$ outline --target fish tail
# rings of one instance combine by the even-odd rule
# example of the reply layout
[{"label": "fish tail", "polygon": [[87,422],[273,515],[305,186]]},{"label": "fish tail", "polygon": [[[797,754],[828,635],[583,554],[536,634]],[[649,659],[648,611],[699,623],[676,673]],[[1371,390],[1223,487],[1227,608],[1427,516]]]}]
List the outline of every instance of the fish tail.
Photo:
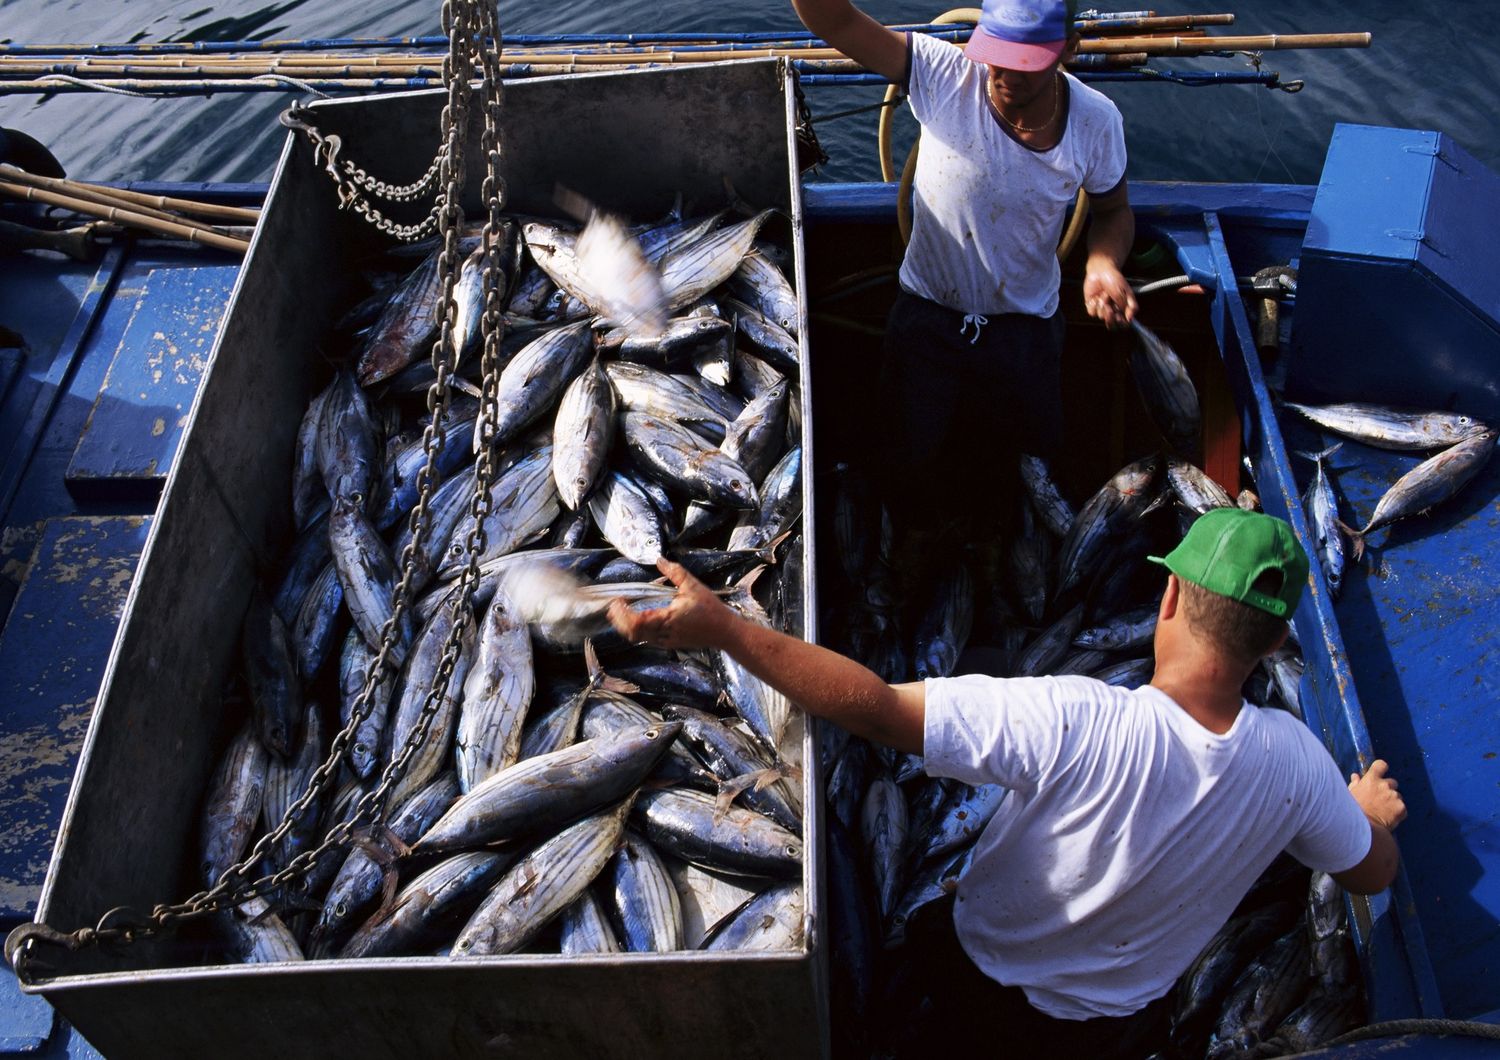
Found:
[{"label": "fish tail", "polygon": [[1339,442],[1323,450],[1315,452],[1310,451],[1296,450],[1297,455],[1316,463],[1325,460],[1342,447],[1344,443]]},{"label": "fish tail", "polygon": [[1370,531],[1368,526],[1363,530],[1356,530],[1335,517],[1334,522],[1339,530],[1350,539],[1352,551],[1352,557],[1357,564],[1362,560],[1365,550],[1365,534]]}]

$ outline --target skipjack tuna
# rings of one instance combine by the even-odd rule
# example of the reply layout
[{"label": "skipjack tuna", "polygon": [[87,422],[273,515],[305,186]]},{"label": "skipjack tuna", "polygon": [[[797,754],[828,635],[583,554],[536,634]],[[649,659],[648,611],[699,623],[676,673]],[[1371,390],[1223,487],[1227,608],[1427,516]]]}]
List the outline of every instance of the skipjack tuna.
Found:
[{"label": "skipjack tuna", "polygon": [[[802,731],[787,700],[729,659],[635,649],[616,636],[604,613],[616,598],[635,608],[662,607],[675,593],[654,568],[664,554],[680,559],[755,621],[800,631],[802,474],[799,300],[772,241],[776,215],[678,217],[636,228],[589,206],[584,229],[534,220],[507,222],[498,237],[505,328],[495,404],[483,415],[476,400],[484,251],[467,231],[455,293],[453,396],[445,418],[433,424],[424,403],[439,297],[436,248],[402,282],[348,314],[325,345],[348,359],[302,417],[287,512],[299,533],[274,581],[256,592],[243,626],[246,721],[223,754],[206,793],[196,878],[212,885],[288,815],[345,726],[340,789],[302,808],[283,842],[267,847],[245,878],[281,867],[354,813],[410,742],[406,771],[389,792],[386,812],[289,886],[223,914],[223,957],[250,961],[450,953],[454,958],[532,947],[556,919],[562,952],[795,949],[804,946]],[[440,442],[424,510],[426,541],[416,541],[427,434]],[[458,581],[482,532],[473,614],[465,616]],[[487,516],[475,503],[476,447],[492,446]],[[400,623],[391,622],[403,578],[410,594]],[[411,269],[403,250],[387,263]]]}]

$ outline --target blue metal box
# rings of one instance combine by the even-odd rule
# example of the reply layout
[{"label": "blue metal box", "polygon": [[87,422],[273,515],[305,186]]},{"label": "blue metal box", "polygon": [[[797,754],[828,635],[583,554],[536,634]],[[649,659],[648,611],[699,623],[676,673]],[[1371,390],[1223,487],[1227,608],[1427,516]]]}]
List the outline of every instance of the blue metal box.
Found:
[{"label": "blue metal box", "polygon": [[1300,262],[1298,309],[1292,333],[1292,357],[1287,379],[1287,397],[1311,402],[1353,400],[1464,411],[1484,419],[1500,421],[1500,314],[1500,178],[1442,133],[1342,124],[1335,129],[1310,219]]}]

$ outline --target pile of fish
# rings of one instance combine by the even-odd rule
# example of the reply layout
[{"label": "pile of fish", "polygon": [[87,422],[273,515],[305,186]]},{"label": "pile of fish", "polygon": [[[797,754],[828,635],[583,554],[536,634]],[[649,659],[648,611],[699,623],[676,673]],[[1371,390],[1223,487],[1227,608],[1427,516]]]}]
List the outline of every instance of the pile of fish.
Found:
[{"label": "pile of fish", "polygon": [[[1148,682],[1154,670],[1152,646],[1164,573],[1145,557],[1169,552],[1198,516],[1215,507],[1259,505],[1251,490],[1233,496],[1191,462],[1151,454],[1120,469],[1079,509],[1069,502],[1042,460],[1022,457],[1019,534],[1001,548],[977,548],[941,562],[924,596],[898,607],[895,565],[912,559],[893,556],[890,526],[871,488],[852,469],[840,468],[824,518],[842,579],[826,575],[820,585],[821,628],[833,644],[893,682],[952,675],[964,655],[963,671],[1006,677],[1081,674],[1129,688]],[[974,842],[1007,795],[1000,785],[973,786],[926,776],[919,756],[899,754],[822,724],[817,742],[826,776],[832,991],[840,1026],[859,1028],[853,1049],[881,1051],[879,1013],[912,1012],[914,984],[898,973],[907,927],[922,909],[952,894],[968,866]],[[1205,1021],[1196,1055],[1203,1055],[1210,1032],[1229,1038],[1239,1029],[1221,1022],[1219,1005],[1265,941],[1259,935],[1236,942],[1233,962],[1214,965],[1212,989],[1183,980],[1193,1010],[1192,1028]],[[1302,658],[1291,641],[1253,673],[1243,692],[1250,703],[1300,714]],[[1296,1005],[1311,997],[1308,976],[1299,971],[1279,981]],[[1265,1016],[1244,1034],[1275,1039],[1284,1013]]]},{"label": "pile of fish", "polygon": [[1290,1055],[1307,1051],[1365,1022],[1354,950],[1346,920],[1344,893],[1328,873],[1310,873],[1284,854],[1262,875],[1231,918],[1178,981],[1170,1031],[1171,1057],[1229,1060]]},{"label": "pile of fish", "polygon": [[1316,465],[1303,502],[1315,535],[1318,560],[1332,592],[1339,593],[1350,552],[1357,563],[1364,552],[1366,537],[1376,530],[1413,515],[1423,513],[1457,495],[1487,465],[1500,433],[1482,422],[1458,413],[1413,411],[1359,403],[1311,406],[1287,402],[1283,405],[1330,433],[1376,448],[1409,452],[1437,452],[1401,476],[1382,496],[1364,527],[1355,531],[1340,518],[1338,500],[1325,466],[1326,460],[1343,446],[1342,442],[1320,452],[1302,454]]},{"label": "pile of fish", "polygon": [[[325,346],[348,362],[310,403],[299,432],[289,509],[297,540],[253,600],[244,623],[242,681],[231,693],[248,719],[223,754],[206,793],[195,878],[211,886],[289,816],[290,832],[264,848],[246,878],[281,868],[351,816],[404,748],[413,747],[379,821],[323,855],[306,875],[225,915],[208,960],[268,961],[398,955],[799,949],[804,946],[802,724],[785,699],[724,655],[636,650],[614,634],[604,613],[613,600],[651,609],[673,598],[653,563],[669,554],[716,588],[751,620],[802,632],[801,411],[797,297],[776,244],[758,239],[771,213],[736,219],[725,212],[628,229],[620,222],[574,227],[514,217],[499,236],[506,329],[495,413],[478,427],[475,382],[484,256],[477,231],[466,233],[455,293],[456,398],[444,419],[431,423],[425,402],[439,295],[436,249],[417,265],[397,251],[366,274],[377,291],[343,320]],[[295,809],[339,731],[354,718],[404,575],[413,593],[405,622],[393,625],[388,660],[337,763],[338,783],[327,800]],[[489,438],[495,468],[472,618],[466,621],[456,587],[476,537],[476,439]],[[442,441],[427,507],[430,531],[418,548],[413,537],[427,431]],[[650,265],[646,301],[597,262],[618,255]],[[443,647],[458,626],[457,659],[442,682]]]}]

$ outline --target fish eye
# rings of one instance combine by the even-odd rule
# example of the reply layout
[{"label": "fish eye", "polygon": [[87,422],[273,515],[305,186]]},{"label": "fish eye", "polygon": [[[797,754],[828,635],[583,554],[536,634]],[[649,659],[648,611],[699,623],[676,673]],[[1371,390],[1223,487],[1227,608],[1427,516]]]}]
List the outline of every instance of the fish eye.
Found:
[{"label": "fish eye", "polygon": [[350,494],[350,501],[356,505],[362,505],[364,502],[364,496],[360,491],[355,491]]},{"label": "fish eye", "polygon": [[353,748],[356,753],[362,754],[366,753],[368,749],[363,742],[356,742]]},{"label": "fish eye", "polygon": [[467,939],[462,939],[457,944],[458,948],[465,950],[470,949],[472,945],[471,941]]},{"label": "fish eye", "polygon": [[789,844],[784,848],[787,854],[792,857],[800,857],[800,848],[794,844]]},{"label": "fish eye", "polygon": [[660,730],[655,728],[647,730],[644,735],[648,739],[653,740],[657,738]]},{"label": "fish eye", "polygon": [[334,909],[335,916],[342,918],[347,915],[347,908],[345,902],[338,902]]}]

